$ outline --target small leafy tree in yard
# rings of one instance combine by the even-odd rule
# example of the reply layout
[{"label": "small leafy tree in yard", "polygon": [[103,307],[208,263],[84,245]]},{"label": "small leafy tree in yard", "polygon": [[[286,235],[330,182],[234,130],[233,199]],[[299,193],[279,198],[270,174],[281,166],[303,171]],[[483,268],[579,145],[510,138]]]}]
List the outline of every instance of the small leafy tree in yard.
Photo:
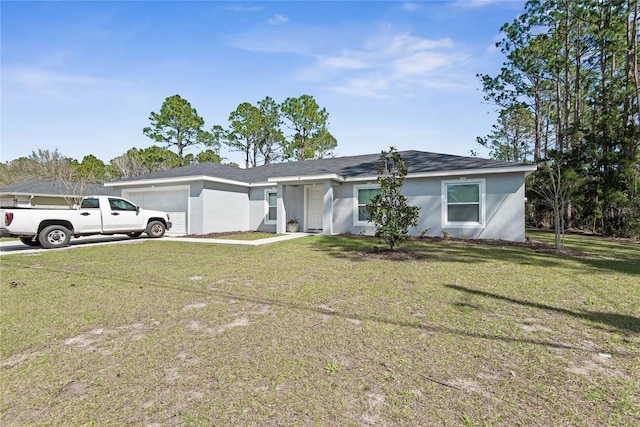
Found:
[{"label": "small leafy tree in yard", "polygon": [[402,185],[408,170],[403,158],[393,146],[388,152],[382,151],[380,158],[381,162],[376,167],[378,174],[378,182],[380,186],[380,193],[373,197],[366,208],[370,221],[374,223],[376,228],[376,235],[383,239],[389,246],[391,250],[407,239],[409,226],[416,227],[419,215],[419,207],[409,205],[405,196],[401,194]]},{"label": "small leafy tree in yard", "polygon": [[583,181],[574,170],[568,167],[564,166],[561,159],[553,159],[539,169],[539,181],[534,184],[533,190],[539,197],[541,202],[553,210],[553,217],[555,232],[555,248],[562,251],[565,249],[564,245],[565,225],[566,207],[571,201],[573,195]]}]

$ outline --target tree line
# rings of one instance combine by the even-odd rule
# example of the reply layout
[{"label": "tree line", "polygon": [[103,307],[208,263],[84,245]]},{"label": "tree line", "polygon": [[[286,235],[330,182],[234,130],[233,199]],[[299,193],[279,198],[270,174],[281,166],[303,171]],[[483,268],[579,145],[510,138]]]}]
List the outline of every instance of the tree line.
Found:
[{"label": "tree line", "polygon": [[528,181],[529,221],[537,223],[555,223],[556,227],[582,229],[613,236],[639,236],[640,232],[640,90],[638,62],[638,32],[639,6],[637,0],[536,0],[527,2],[523,14],[501,28],[503,38],[497,44],[506,59],[498,75],[480,75],[486,101],[496,106],[499,113],[497,122],[488,135],[477,139],[480,145],[489,149],[491,157],[504,160],[539,164],[539,171]]},{"label": "tree line", "polygon": [[[214,125],[210,130],[204,129],[204,120],[190,103],[178,94],[166,98],[158,112],[151,112],[149,116],[150,125],[141,131],[157,144],[142,149],[132,148],[122,155],[110,160],[108,164],[92,155],[87,155],[80,161],[66,157],[57,150],[37,149],[28,156],[0,164],[0,186],[32,179],[37,179],[67,183],[101,183],[191,164],[210,162],[240,166],[220,156],[221,147],[226,146],[229,150],[243,152],[245,168],[268,164],[278,161],[315,159],[332,156],[338,142],[329,131],[329,113],[318,105],[311,95],[303,95],[297,98],[288,98],[278,105],[270,96],[253,105],[247,102],[242,103],[229,115],[228,126]],[[196,148],[200,150],[196,154],[186,152]]]}]

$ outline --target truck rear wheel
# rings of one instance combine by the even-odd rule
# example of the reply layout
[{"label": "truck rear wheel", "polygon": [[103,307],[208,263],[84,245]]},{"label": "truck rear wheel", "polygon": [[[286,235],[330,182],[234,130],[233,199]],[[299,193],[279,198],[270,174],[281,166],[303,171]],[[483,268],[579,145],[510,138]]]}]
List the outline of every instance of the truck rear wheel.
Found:
[{"label": "truck rear wheel", "polygon": [[37,237],[21,237],[20,240],[22,243],[28,246],[35,247],[40,246],[40,242],[39,242]]},{"label": "truck rear wheel", "polygon": [[44,248],[51,249],[63,247],[68,245],[71,238],[71,231],[66,228],[66,227],[58,225],[52,225],[44,228],[40,233],[38,239],[40,243]]},{"label": "truck rear wheel", "polygon": [[165,225],[160,221],[152,221],[147,225],[146,232],[146,233],[149,237],[154,238],[158,238],[162,237],[165,233],[166,229]]}]

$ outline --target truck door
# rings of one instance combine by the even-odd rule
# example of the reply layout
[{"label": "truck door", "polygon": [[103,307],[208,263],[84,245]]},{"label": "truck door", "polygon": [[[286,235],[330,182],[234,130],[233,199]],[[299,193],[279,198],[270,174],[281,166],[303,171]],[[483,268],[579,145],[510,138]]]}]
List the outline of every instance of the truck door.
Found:
[{"label": "truck door", "polygon": [[98,198],[86,198],[82,200],[78,217],[78,229],[74,231],[80,234],[83,233],[100,233],[102,230],[102,217]]},{"label": "truck door", "polygon": [[140,214],[137,206],[123,199],[108,197],[108,206],[104,207],[103,212],[103,226],[105,232],[138,231],[142,231],[145,227],[144,220],[144,215]]}]

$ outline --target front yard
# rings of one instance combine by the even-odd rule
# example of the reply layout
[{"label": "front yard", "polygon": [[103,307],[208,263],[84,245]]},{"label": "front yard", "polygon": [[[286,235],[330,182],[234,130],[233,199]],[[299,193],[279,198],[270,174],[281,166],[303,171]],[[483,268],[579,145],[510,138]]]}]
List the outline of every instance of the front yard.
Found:
[{"label": "front yard", "polygon": [[[446,241],[409,242],[409,256],[389,257],[373,251],[375,239],[314,236],[258,247],[144,240],[131,244],[47,251],[31,255],[5,255],[0,258],[1,398],[0,425],[184,425],[307,426],[522,425],[621,426],[640,425],[640,247],[639,243],[570,236],[566,245],[588,256],[562,256],[528,247]],[[553,236],[536,232],[534,239],[551,241]]]}]

